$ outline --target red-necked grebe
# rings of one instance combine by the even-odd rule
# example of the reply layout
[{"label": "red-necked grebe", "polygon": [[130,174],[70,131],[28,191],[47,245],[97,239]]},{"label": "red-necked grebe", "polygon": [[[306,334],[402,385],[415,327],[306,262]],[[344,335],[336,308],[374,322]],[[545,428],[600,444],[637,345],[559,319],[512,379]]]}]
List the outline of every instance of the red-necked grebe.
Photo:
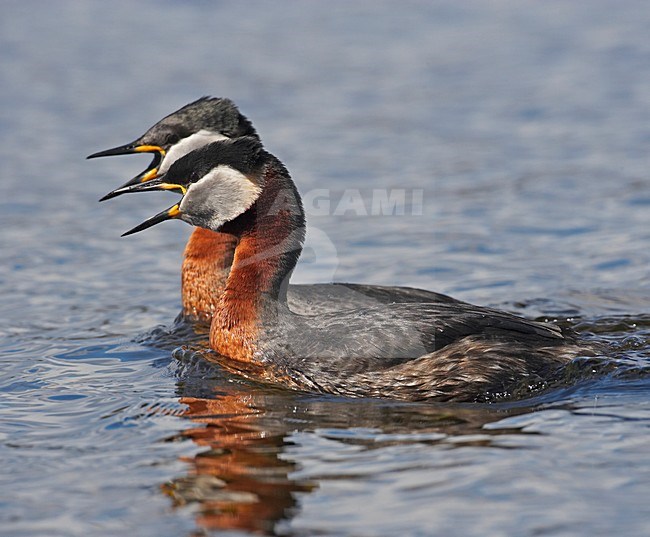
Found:
[{"label": "red-necked grebe", "polygon": [[299,195],[285,167],[252,136],[210,143],[178,159],[163,176],[134,188],[138,190],[168,189],[174,187],[185,193],[179,203],[124,234],[134,233],[168,219],[181,219],[193,225],[231,235],[237,242],[230,272],[212,317],[209,340],[223,366],[242,375],[295,388],[342,395],[390,397],[407,400],[441,400],[470,401],[483,400],[491,394],[507,392],[516,382],[542,380],[585,349],[554,325],[527,320],[505,312],[455,301],[423,303],[387,303],[311,315],[296,314],[287,302],[288,279],[300,256],[305,230],[305,219]]}]

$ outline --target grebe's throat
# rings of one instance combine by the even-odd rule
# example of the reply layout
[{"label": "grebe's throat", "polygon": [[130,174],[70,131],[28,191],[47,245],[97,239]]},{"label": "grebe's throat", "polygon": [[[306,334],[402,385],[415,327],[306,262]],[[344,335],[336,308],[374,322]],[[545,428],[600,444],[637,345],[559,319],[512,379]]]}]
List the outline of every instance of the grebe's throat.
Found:
[{"label": "grebe's throat", "polygon": [[204,228],[196,227],[192,233],[184,250],[181,281],[183,313],[194,318],[207,321],[211,319],[225,288],[237,241],[234,236],[215,232]]},{"label": "grebe's throat", "polygon": [[262,326],[275,324],[279,310],[287,307],[286,293],[290,276],[300,256],[305,232],[305,219],[299,195],[285,168],[272,157],[263,170],[264,189],[252,207],[243,214],[220,227],[222,232],[231,234],[239,239],[229,276],[211,325],[211,346],[218,352],[239,361],[250,362],[254,361],[257,337]]},{"label": "grebe's throat", "polygon": [[301,252],[305,234],[305,217],[300,197],[293,182],[280,162],[272,157],[265,166],[261,175],[265,186],[257,199],[250,209],[221,227],[222,232],[232,234],[240,240],[236,249],[230,274],[226,286],[226,291],[234,292],[235,290],[243,296],[259,296],[264,295],[269,299],[286,303],[286,289],[290,275],[296,265]]}]

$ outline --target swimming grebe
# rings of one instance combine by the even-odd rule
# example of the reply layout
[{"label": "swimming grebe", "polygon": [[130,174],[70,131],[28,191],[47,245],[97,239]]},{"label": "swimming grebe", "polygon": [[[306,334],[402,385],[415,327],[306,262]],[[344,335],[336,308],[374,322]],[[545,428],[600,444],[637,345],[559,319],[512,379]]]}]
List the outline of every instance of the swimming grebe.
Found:
[{"label": "swimming grebe", "polygon": [[[195,149],[215,141],[244,136],[259,138],[250,120],[243,115],[230,99],[204,97],[183,107],[164,118],[147,130],[145,134],[129,144],[92,154],[87,158],[148,152],[154,154],[154,158],[148,168],[123,185],[104,196],[101,201],[134,191],[137,186],[152,180],[165,173],[176,160]],[[230,235],[198,227],[193,230],[185,249],[181,273],[181,289],[183,313],[188,317],[209,321],[224,289],[236,246],[236,240]],[[288,292],[288,300],[292,309],[299,313],[333,311],[352,308],[361,304],[372,305],[376,303],[401,302],[451,302],[455,300],[447,296],[426,290],[404,287],[377,286],[342,283],[310,285],[291,285]]]},{"label": "swimming grebe", "polygon": [[410,400],[441,400],[470,401],[483,400],[496,393],[507,393],[512,386],[526,378],[531,384],[545,378],[583,350],[556,326],[527,320],[507,313],[460,302],[384,304],[312,315],[299,315],[287,303],[286,285],[300,255],[305,231],[305,220],[300,197],[285,167],[254,138],[246,137],[211,143],[177,160],[164,175],[138,189],[149,190],[175,185],[187,191],[179,203],[140,224],[124,235],[137,232],[168,219],[181,219],[188,223],[235,236],[237,243],[230,274],[211,321],[210,346],[220,355],[217,359],[225,368],[247,377],[279,383],[294,388],[350,396],[376,396]]}]

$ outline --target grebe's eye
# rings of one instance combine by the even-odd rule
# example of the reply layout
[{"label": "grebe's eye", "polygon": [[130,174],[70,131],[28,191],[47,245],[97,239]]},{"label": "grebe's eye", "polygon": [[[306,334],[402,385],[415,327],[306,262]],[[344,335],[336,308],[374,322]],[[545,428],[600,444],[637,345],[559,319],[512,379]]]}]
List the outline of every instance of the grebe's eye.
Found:
[{"label": "grebe's eye", "polygon": [[171,146],[172,145],[176,144],[180,139],[179,135],[175,133],[167,133],[165,137],[165,145]]}]

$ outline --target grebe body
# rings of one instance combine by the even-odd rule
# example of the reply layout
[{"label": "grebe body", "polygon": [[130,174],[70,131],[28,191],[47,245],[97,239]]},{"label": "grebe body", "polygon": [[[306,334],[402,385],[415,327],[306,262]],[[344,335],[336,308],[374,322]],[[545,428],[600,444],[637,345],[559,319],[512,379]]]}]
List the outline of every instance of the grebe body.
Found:
[{"label": "grebe body", "polygon": [[[142,185],[166,173],[176,160],[189,153],[212,142],[246,136],[260,139],[250,120],[240,112],[233,101],[223,98],[204,97],[186,105],[159,121],[133,142],[107,150],[92,154],[88,158],[139,153],[153,153],[154,157],[147,169],[103,197],[101,202],[136,190]],[[196,228],[192,232],[184,251],[181,278],[182,313],[188,318],[209,321],[223,291],[234,253],[236,242],[232,236],[208,229]],[[379,303],[402,302],[454,302],[451,297],[425,290],[405,287],[377,286],[347,283],[329,283],[314,285],[291,285],[288,291],[288,299],[292,309],[298,313],[311,313],[343,310],[360,304],[373,305]]]},{"label": "grebe body", "polygon": [[138,190],[166,189],[175,184],[186,192],[180,203],[144,222],[124,235],[140,231],[172,217],[197,226],[231,235],[236,244],[231,268],[213,312],[210,331],[210,344],[224,367],[248,377],[279,383],[295,388],[352,396],[385,396],[407,400],[439,400],[472,401],[485,399],[489,393],[503,393],[524,378],[532,382],[545,378],[585,349],[554,325],[532,321],[499,311],[449,299],[429,302],[364,304],[348,309],[304,315],[292,310],[287,295],[289,277],[299,258],[305,231],[305,218],[298,192],[284,165],[266,151],[254,137],[210,143],[177,160],[164,175]]}]

